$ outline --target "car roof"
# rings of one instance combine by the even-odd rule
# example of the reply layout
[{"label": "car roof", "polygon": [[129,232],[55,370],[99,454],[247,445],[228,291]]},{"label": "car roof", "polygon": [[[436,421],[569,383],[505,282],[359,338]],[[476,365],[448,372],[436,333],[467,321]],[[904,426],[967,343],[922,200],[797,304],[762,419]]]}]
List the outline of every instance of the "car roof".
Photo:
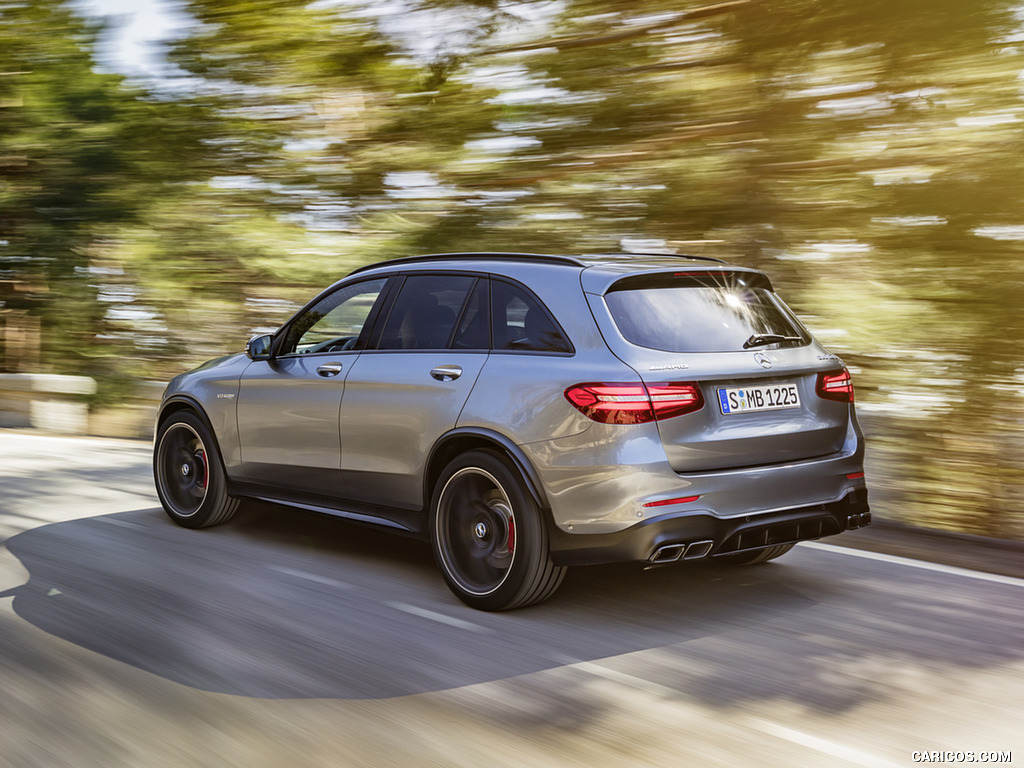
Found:
[{"label": "car roof", "polygon": [[513,252],[458,252],[454,253],[439,253],[397,258],[366,265],[355,270],[350,275],[380,268],[390,268],[427,263],[447,262],[466,263],[520,262],[558,264],[577,267],[586,267],[584,263],[572,256]]},{"label": "car roof", "polygon": [[525,262],[555,264],[584,268],[598,265],[611,267],[618,266],[625,271],[634,271],[649,268],[678,268],[681,260],[727,264],[724,260],[714,257],[678,254],[626,253],[603,253],[582,255],[544,254],[521,252],[456,252],[430,254],[396,258],[359,267],[350,274],[354,274],[373,269],[431,262]]},{"label": "car roof", "polygon": [[[583,273],[583,287],[586,292],[602,293],[611,285],[624,276],[669,271],[695,271],[724,268],[730,271],[759,272],[749,268],[731,264],[721,259],[705,256],[641,253],[602,253],[582,255],[544,254],[517,252],[462,252],[430,254],[399,258],[367,265],[354,270],[351,275],[383,269],[391,270],[407,266],[415,268],[430,266],[463,269],[489,269],[501,264],[507,267],[516,264],[572,269]],[[514,278],[517,271],[513,268],[501,273]]]}]

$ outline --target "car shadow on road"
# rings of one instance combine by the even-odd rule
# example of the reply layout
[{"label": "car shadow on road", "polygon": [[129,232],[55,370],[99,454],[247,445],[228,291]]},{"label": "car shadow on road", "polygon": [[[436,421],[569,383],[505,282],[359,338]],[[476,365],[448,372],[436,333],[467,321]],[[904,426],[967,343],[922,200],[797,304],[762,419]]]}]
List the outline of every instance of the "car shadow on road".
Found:
[{"label": "car shadow on road", "polygon": [[[836,624],[841,614],[861,611],[859,590],[820,579],[820,570],[777,563],[747,569],[683,566],[644,572],[632,566],[574,568],[556,597],[539,606],[500,615],[466,609],[446,590],[425,543],[334,519],[263,504],[244,509],[230,525],[201,531],[184,530],[170,523],[159,509],[145,509],[42,526],[10,538],[5,544],[31,574],[27,583],[7,592],[18,616],[57,637],[176,682],[204,690],[251,697],[361,699],[390,698],[496,681],[578,663],[660,648],[669,667],[633,671],[722,702],[777,693],[779,680],[815,706],[840,709],[871,693],[852,680],[825,691],[810,678],[803,693],[801,679],[823,659],[861,660],[856,632],[840,645],[820,638],[851,634]],[[893,654],[913,641],[905,608],[871,622],[890,621],[896,630],[887,641]],[[981,663],[1019,654],[1020,645],[998,636],[976,660]],[[921,608],[917,620],[930,627],[940,619]],[[933,652],[941,658],[948,643],[936,643]],[[1008,616],[1005,632],[1015,631]]]}]

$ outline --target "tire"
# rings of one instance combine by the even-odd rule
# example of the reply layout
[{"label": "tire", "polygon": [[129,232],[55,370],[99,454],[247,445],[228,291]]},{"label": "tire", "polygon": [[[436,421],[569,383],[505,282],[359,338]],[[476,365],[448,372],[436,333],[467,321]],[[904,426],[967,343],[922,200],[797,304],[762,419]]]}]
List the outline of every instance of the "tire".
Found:
[{"label": "tire", "polygon": [[430,515],[430,537],[436,561],[449,588],[463,602],[473,608],[489,611],[509,610],[538,603],[550,597],[562,582],[567,568],[552,564],[549,552],[548,531],[540,509],[525,487],[520,475],[494,453],[477,449],[458,456],[444,468],[434,489]]},{"label": "tire", "polygon": [[778,558],[790,551],[796,545],[792,543],[772,546],[761,549],[718,557],[714,558],[713,562],[719,562],[725,565],[734,566],[742,566],[760,564]]},{"label": "tire", "polygon": [[217,445],[210,432],[198,415],[190,411],[179,411],[170,416],[161,426],[158,432],[154,454],[154,477],[158,496],[165,511],[172,520],[183,527],[197,529],[224,523],[233,516],[238,506],[239,500],[227,494],[226,476]]}]

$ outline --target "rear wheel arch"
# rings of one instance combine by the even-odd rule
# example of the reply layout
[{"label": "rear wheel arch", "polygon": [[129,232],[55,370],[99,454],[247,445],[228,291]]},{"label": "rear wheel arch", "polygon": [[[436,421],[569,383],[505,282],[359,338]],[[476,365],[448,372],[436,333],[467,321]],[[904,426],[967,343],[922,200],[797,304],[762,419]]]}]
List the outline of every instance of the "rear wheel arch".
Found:
[{"label": "rear wheel arch", "polygon": [[545,600],[553,594],[564,578],[566,568],[553,562],[550,553],[550,532],[542,510],[528,491],[522,474],[507,457],[485,447],[455,454],[438,476],[430,506],[429,535],[436,561],[449,588],[464,603],[478,609],[496,611],[525,607]]},{"label": "rear wheel arch", "polygon": [[550,507],[538,474],[529,459],[519,447],[508,437],[492,430],[471,428],[460,428],[445,434],[435,444],[428,459],[424,474],[424,486],[423,490],[424,508],[428,508],[436,485],[444,469],[456,456],[475,450],[481,450],[493,453],[510,464],[520,475],[526,489],[541,510],[545,511],[550,524]]}]

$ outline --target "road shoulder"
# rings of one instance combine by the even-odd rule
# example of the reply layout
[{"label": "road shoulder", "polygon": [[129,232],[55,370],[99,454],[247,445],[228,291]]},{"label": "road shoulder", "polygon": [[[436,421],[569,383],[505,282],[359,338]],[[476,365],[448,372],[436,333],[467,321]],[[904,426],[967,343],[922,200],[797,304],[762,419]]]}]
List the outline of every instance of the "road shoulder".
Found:
[{"label": "road shoulder", "polygon": [[920,560],[1016,578],[1024,578],[1024,542],[992,538],[913,526],[876,517],[871,526],[825,539],[827,543],[839,546]]}]

